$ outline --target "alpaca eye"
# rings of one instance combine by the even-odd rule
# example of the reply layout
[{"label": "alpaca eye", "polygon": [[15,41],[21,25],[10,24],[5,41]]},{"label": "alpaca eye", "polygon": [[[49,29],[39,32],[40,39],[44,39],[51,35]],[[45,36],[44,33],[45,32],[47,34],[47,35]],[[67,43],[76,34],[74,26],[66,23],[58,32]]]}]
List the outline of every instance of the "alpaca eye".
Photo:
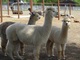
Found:
[{"label": "alpaca eye", "polygon": [[69,20],[68,22],[70,22]]},{"label": "alpaca eye", "polygon": [[67,21],[62,21],[65,22]]},{"label": "alpaca eye", "polygon": [[53,12],[55,12],[54,10]]},{"label": "alpaca eye", "polygon": [[38,16],[39,15],[35,16],[38,17]]}]

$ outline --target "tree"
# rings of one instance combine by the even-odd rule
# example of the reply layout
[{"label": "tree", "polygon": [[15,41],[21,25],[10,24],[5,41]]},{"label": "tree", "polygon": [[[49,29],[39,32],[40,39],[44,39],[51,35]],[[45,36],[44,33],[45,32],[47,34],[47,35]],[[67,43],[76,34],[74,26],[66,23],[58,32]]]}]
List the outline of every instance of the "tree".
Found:
[{"label": "tree", "polygon": [[[45,3],[53,3],[51,2],[55,3],[58,2],[58,0],[44,0]],[[33,2],[37,3],[41,3],[43,1],[41,0],[33,0]],[[78,3],[80,6],[80,0],[72,0]],[[2,3],[7,3],[8,0],[1,0],[4,2]],[[22,0],[25,2],[29,2],[31,0]],[[59,1],[64,1],[65,0],[61,0]]]},{"label": "tree", "polygon": [[80,0],[73,0],[76,2],[79,4],[80,4]]}]

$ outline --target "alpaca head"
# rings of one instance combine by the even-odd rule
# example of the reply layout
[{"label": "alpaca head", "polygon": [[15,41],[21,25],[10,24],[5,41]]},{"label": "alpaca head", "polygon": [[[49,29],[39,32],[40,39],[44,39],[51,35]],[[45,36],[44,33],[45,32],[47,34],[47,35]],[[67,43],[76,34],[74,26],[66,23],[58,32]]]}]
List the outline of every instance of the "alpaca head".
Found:
[{"label": "alpaca head", "polygon": [[46,15],[51,17],[59,15],[58,14],[58,12],[56,8],[52,8],[50,7],[46,9]]},{"label": "alpaca head", "polygon": [[31,13],[31,8],[29,8],[28,9]]},{"label": "alpaca head", "polygon": [[30,19],[36,21],[40,19],[40,15],[38,13],[34,12],[33,11],[30,17]]},{"label": "alpaca head", "polygon": [[71,20],[69,16],[65,16],[63,20],[63,26],[67,27],[71,26],[70,25]]}]

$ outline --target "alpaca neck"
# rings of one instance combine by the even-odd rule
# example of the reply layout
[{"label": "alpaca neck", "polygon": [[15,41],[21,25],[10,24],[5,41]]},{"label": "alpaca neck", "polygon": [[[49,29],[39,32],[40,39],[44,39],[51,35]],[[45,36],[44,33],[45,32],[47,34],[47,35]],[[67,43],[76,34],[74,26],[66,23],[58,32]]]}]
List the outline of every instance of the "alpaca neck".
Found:
[{"label": "alpaca neck", "polygon": [[34,25],[36,21],[33,20],[35,19],[30,18],[28,24],[29,25]]},{"label": "alpaca neck", "polygon": [[61,36],[65,38],[66,36],[67,38],[68,29],[67,25],[66,27],[64,26],[62,26],[61,35]]},{"label": "alpaca neck", "polygon": [[46,33],[51,29],[52,21],[53,17],[52,19],[51,15],[49,15],[49,13],[45,15],[45,21],[43,26],[44,28],[45,31],[46,29]]}]

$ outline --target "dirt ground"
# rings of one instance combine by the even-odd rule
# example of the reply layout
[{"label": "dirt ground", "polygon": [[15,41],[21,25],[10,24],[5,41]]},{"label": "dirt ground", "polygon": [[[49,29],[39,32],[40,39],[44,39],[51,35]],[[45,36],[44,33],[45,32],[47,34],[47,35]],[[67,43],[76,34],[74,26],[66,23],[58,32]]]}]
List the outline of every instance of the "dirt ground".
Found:
[{"label": "dirt ground", "polygon": [[[80,23],[75,23],[74,20],[80,21],[79,17],[80,15],[80,11],[74,11],[72,12],[75,18],[73,19],[72,19],[68,34],[68,38],[66,52],[66,60],[80,60]],[[57,60],[57,56],[52,57],[48,58],[46,52],[45,45],[46,44],[42,45],[40,53],[40,60]],[[25,54],[23,58],[25,59],[23,60],[33,60],[34,56],[33,58],[32,51],[34,47],[30,46],[26,46],[25,49]],[[3,22],[7,21],[11,21],[23,23],[27,23],[28,22],[28,18],[24,18],[16,19],[18,18],[13,18],[9,17],[11,18],[4,17],[3,20]],[[54,18],[53,23],[53,25],[57,26],[61,28],[62,24],[62,20],[61,22],[62,18],[59,20],[56,18]],[[1,47],[0,49],[0,60],[11,60],[7,55],[5,58],[5,55],[4,57],[1,51]],[[36,25],[42,25],[44,21],[44,19],[42,16],[41,19],[38,21],[37,21]],[[18,60],[17,58],[16,60]],[[56,52],[55,53],[56,55]]]}]

